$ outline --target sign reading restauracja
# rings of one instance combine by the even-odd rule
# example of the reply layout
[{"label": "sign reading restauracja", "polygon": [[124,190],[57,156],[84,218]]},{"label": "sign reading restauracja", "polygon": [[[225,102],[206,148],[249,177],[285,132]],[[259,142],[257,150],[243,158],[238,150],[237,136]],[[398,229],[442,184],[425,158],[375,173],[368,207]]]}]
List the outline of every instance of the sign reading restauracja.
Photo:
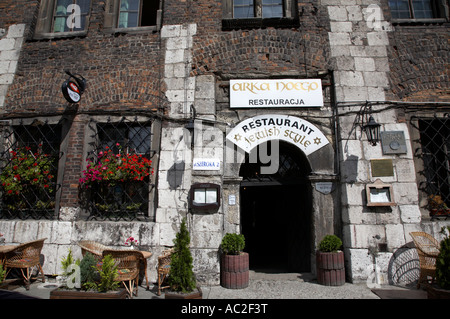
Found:
[{"label": "sign reading restauracja", "polygon": [[320,79],[277,79],[273,80],[230,80],[230,108],[275,107],[318,107],[323,106],[323,99],[321,81]]},{"label": "sign reading restauracja", "polygon": [[229,140],[245,151],[250,152],[256,146],[270,140],[283,140],[291,143],[295,145],[307,155],[308,155],[327,145],[329,142],[325,135],[315,126],[309,122],[297,117],[286,115],[269,114],[252,117],[241,122],[227,134],[227,139]]}]

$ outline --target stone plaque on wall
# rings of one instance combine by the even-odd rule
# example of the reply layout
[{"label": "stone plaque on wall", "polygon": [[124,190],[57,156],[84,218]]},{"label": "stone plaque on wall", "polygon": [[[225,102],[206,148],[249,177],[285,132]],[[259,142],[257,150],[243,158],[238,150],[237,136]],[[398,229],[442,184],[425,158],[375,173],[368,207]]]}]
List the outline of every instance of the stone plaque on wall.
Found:
[{"label": "stone plaque on wall", "polygon": [[372,177],[389,176],[394,176],[393,167],[393,163],[392,159],[375,159],[377,160],[372,160],[370,161],[371,165]]},{"label": "stone plaque on wall", "polygon": [[316,182],[315,185],[316,190],[321,193],[324,194],[330,194],[333,190],[333,183],[331,182]]},{"label": "stone plaque on wall", "polygon": [[403,131],[385,131],[381,133],[381,138],[382,150],[384,155],[395,154],[406,154],[407,152],[405,136]]}]

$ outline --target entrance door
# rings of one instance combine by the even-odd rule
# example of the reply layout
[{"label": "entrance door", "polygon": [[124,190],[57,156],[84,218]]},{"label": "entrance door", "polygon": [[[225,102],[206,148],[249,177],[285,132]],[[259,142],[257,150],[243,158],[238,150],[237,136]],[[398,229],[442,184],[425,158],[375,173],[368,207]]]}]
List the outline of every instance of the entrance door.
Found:
[{"label": "entrance door", "polygon": [[240,174],[243,178],[240,195],[241,209],[241,228],[246,240],[246,250],[250,256],[250,268],[257,270],[283,272],[310,272],[311,220],[311,194],[310,183],[305,179],[310,171],[309,164],[302,152],[290,144],[280,142],[279,155],[279,165],[277,173],[270,175],[260,175],[261,163],[244,163],[241,167]]}]

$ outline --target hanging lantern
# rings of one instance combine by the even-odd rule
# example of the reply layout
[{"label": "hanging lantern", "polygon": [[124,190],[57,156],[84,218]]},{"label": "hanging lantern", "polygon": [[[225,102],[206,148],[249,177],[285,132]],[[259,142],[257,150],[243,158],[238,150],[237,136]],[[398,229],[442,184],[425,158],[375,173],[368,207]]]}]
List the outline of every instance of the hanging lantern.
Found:
[{"label": "hanging lantern", "polygon": [[374,146],[375,146],[380,139],[380,127],[381,125],[376,122],[372,116],[370,116],[368,122],[363,128],[366,133],[368,141]]}]

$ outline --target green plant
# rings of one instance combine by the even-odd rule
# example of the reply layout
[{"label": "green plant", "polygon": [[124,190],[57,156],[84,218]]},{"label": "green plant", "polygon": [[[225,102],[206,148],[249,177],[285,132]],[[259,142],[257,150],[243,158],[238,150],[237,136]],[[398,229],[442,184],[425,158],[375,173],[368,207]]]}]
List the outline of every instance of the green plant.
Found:
[{"label": "green plant", "polygon": [[190,242],[190,236],[186,226],[186,220],[183,219],[180,229],[174,240],[174,252],[171,258],[171,264],[169,280],[169,284],[172,290],[179,292],[188,293],[193,291],[196,286],[196,282],[192,267],[192,256],[189,248]]},{"label": "green plant", "polygon": [[245,239],[244,235],[240,234],[231,233],[227,233],[223,238],[221,243],[221,247],[222,251],[226,254],[233,255],[239,255],[242,250],[244,249],[245,245]]},{"label": "green plant", "polygon": [[152,167],[152,161],[141,154],[137,154],[133,151],[127,152],[123,152],[119,143],[115,144],[119,149],[119,154],[115,154],[107,145],[104,151],[100,151],[96,159],[88,158],[86,170],[83,171],[83,177],[78,181],[88,189],[95,181],[108,181],[112,184],[119,182],[134,180],[141,181],[154,173]]},{"label": "green plant", "polygon": [[88,290],[96,287],[95,282],[98,276],[98,272],[96,268],[96,264],[97,264],[96,260],[92,254],[88,252],[83,258],[79,264],[80,268],[81,285],[83,289]]},{"label": "green plant", "polygon": [[[8,208],[12,209],[23,208],[37,205],[39,209],[46,208],[52,205],[49,194],[54,193],[54,187],[56,180],[56,171],[55,158],[51,155],[42,153],[40,144],[38,148],[35,152],[29,147],[18,148],[9,152],[10,156],[9,162],[2,170],[0,177],[1,184],[4,194],[4,199],[9,203]],[[38,198],[38,204],[35,203],[34,197]]]},{"label": "green plant", "polygon": [[319,251],[324,252],[336,252],[342,246],[342,242],[340,238],[335,235],[326,235],[319,244]]},{"label": "green plant", "polygon": [[119,282],[114,280],[117,278],[118,274],[117,265],[116,267],[115,261],[111,255],[106,255],[102,260],[102,267],[100,271],[99,270],[100,276],[100,281],[98,285],[98,291],[105,292],[113,290],[117,290],[119,286]]},{"label": "green plant", "polygon": [[73,272],[72,270],[69,274],[68,271],[69,266],[75,263],[75,259],[73,258],[71,249],[69,247],[68,254],[68,255],[62,259],[61,263],[64,277],[65,276],[68,276],[72,274]]},{"label": "green plant", "polygon": [[55,175],[52,173],[54,165],[54,158],[47,154],[44,154],[39,150],[33,153],[30,147],[26,147],[11,151],[10,150],[11,158],[9,164],[3,170],[0,179],[6,195],[18,195],[23,189],[25,185],[35,185],[46,189],[50,192],[54,191],[50,186],[54,181]]},{"label": "green plant", "polygon": [[440,251],[437,258],[436,263],[436,279],[437,283],[441,288],[446,289],[450,289],[450,230],[450,226],[446,226],[448,228],[442,227],[441,231],[446,237],[441,241],[440,246]]},{"label": "green plant", "polygon": [[4,280],[6,276],[6,269],[3,269],[3,264],[0,263],[0,282],[1,284]]}]

